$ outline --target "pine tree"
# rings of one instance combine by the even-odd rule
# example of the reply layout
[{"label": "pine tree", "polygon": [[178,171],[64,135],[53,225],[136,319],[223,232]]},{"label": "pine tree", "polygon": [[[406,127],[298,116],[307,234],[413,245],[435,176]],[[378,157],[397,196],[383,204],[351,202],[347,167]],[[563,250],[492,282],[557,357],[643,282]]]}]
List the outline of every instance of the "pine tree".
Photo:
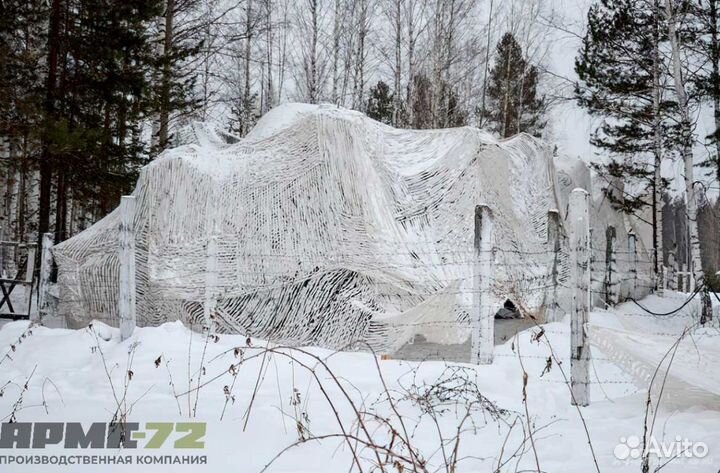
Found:
[{"label": "pine tree", "polygon": [[379,81],[375,86],[370,88],[367,108],[366,113],[371,118],[386,124],[391,124],[393,120],[394,105],[394,97],[390,90],[389,86],[384,81]]},{"label": "pine tree", "polygon": [[[456,90],[448,84],[442,80],[437,84],[432,83],[426,75],[421,73],[413,76],[412,87],[413,93],[408,107],[411,119],[409,126],[416,129],[441,128],[464,126],[467,122],[467,112],[461,105]],[[443,106],[433,111],[432,105],[437,94],[443,97],[439,101]]]},{"label": "pine tree", "polygon": [[[673,94],[663,85],[670,83],[667,56],[661,52],[667,47],[667,28],[658,0],[602,0],[590,8],[588,15],[588,29],[574,67],[580,80],[576,90],[577,101],[593,116],[603,119],[591,138],[591,144],[611,154],[610,163],[595,165],[595,169],[608,183],[605,189],[606,196],[616,207],[629,213],[634,213],[647,206],[653,206],[652,221],[656,270],[662,262],[662,193],[667,183],[661,175],[663,157],[678,148],[680,139],[677,103],[671,99]],[[614,184],[619,179],[625,184],[619,193]]]},{"label": "pine tree", "polygon": [[695,43],[707,66],[692,78],[697,92],[712,103],[714,118],[714,131],[706,138],[714,148],[708,157],[700,166],[711,168],[710,173],[715,175],[716,180],[720,183],[720,0],[700,0],[697,4],[693,4],[692,13],[693,19],[697,29]]},{"label": "pine tree", "polygon": [[432,101],[433,89],[431,81],[423,74],[415,74],[412,79],[412,92],[411,101],[409,105],[411,115],[411,121],[410,126],[415,129],[424,129],[431,128],[433,120],[431,107]]},{"label": "pine tree", "polygon": [[231,105],[229,124],[229,132],[241,136],[245,136],[253,128],[260,116],[259,109],[257,105],[258,99],[257,93],[251,93],[247,99],[242,96],[237,96]]},{"label": "pine tree", "polygon": [[42,128],[43,76],[39,67],[45,56],[47,43],[45,38],[48,10],[46,2],[42,0],[5,0],[0,3],[0,140],[5,142],[5,148],[0,150],[0,154],[4,159],[0,160],[0,188],[3,192],[0,219],[5,218],[5,237],[24,242],[36,223],[26,217],[36,209],[29,197],[37,154],[37,144]]},{"label": "pine tree", "polygon": [[[655,128],[657,115],[653,108],[653,95],[655,88],[653,73],[655,66],[652,52],[655,48],[655,23],[662,21],[658,13],[644,8],[632,0],[603,0],[598,4],[593,5],[588,14],[588,30],[578,57],[575,68],[581,81],[576,90],[577,101],[592,115],[602,117],[602,123],[592,136],[592,145],[609,152],[619,160],[609,165],[631,174],[627,177],[646,178],[652,173],[646,157],[656,151]],[[659,109],[663,136],[670,136],[667,121],[676,104],[665,100]],[[671,148],[667,139],[663,144],[663,148]]]},{"label": "pine tree", "polygon": [[[720,184],[720,0],[699,0],[691,9],[694,22],[698,31],[694,42],[706,65],[694,78],[694,86],[701,97],[712,104],[714,123],[714,131],[706,138],[710,145],[709,154],[700,166],[708,169],[707,174],[714,177],[716,182]],[[713,277],[715,272],[720,268],[720,246],[717,238],[712,238],[713,230],[715,235],[720,234],[720,199],[717,199],[715,207],[710,207],[710,213],[714,213],[714,219],[707,219],[715,225],[702,225],[698,215],[698,223],[701,239],[705,247],[710,246],[716,249],[711,251],[704,248],[704,253],[712,262],[706,266],[705,256],[703,260],[706,282],[715,284],[715,288],[720,287],[720,277]]]},{"label": "pine tree", "polygon": [[20,137],[27,134],[35,133],[40,121],[42,94],[42,77],[38,72],[38,64],[46,51],[43,39],[44,20],[48,13],[45,2],[38,0],[4,0],[0,5],[0,136],[11,139]]},{"label": "pine tree", "polygon": [[465,126],[467,123],[467,111],[461,107],[457,94],[454,89],[448,88],[447,109],[447,114],[446,122],[448,127],[456,127]]},{"label": "pine tree", "polygon": [[155,105],[151,93],[151,75],[155,62],[150,25],[161,12],[161,0],[128,0],[108,5],[108,0],[76,0],[62,9],[62,28],[55,33],[58,53],[55,79],[46,85],[52,96],[52,108],[47,109],[43,156],[51,167],[55,194],[55,238],[62,241],[67,235],[68,198],[79,200],[98,217],[105,215],[116,205],[120,195],[128,191],[136,179],[139,168],[147,162],[148,154],[145,144],[136,138]]},{"label": "pine tree", "polygon": [[538,96],[537,88],[538,84],[538,71],[536,66],[529,64],[523,56],[522,48],[515,38],[511,33],[506,33],[499,42],[496,49],[496,58],[494,66],[490,73],[485,110],[479,110],[484,122],[488,122],[490,128],[504,138],[523,132],[539,136],[545,125],[543,118],[545,107],[544,99]]},{"label": "pine tree", "polygon": [[[171,146],[171,123],[176,115],[188,114],[197,109],[199,103],[194,93],[197,76],[188,65],[199,53],[203,45],[204,20],[200,14],[203,0],[160,0],[164,7],[159,15],[161,22],[161,34],[156,46],[162,53],[156,58],[153,94],[156,100],[155,109],[157,116],[157,131],[152,152],[156,154]],[[155,4],[157,0],[149,2]]]}]

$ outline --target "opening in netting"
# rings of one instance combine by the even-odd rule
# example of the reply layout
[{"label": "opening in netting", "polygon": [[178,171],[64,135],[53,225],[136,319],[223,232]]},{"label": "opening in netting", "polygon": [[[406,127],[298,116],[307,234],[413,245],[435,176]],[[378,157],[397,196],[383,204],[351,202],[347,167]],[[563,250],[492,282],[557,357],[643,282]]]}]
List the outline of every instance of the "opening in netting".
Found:
[{"label": "opening in netting", "polygon": [[498,310],[495,317],[501,319],[511,319],[522,318],[522,314],[520,312],[517,308],[514,302],[507,298],[503,305],[503,307]]}]

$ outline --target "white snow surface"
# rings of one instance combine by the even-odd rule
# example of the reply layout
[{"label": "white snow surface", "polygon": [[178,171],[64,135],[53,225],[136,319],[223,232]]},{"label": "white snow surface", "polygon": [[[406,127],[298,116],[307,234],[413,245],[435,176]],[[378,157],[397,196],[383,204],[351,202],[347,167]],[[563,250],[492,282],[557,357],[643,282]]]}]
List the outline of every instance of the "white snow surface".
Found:
[{"label": "white snow surface", "polygon": [[[28,322],[11,322],[0,328],[0,350],[8,355],[0,362],[0,415],[5,423],[27,381],[27,387],[15,416],[19,422],[109,422],[116,407],[113,391],[120,397],[127,381],[128,421],[138,423],[185,421],[208,422],[204,450],[144,449],[122,451],[102,450],[93,454],[172,455],[207,455],[208,464],[193,467],[172,465],[130,466],[115,465],[93,466],[1,465],[2,472],[179,471],[224,473],[261,471],[282,450],[297,441],[296,416],[302,417],[304,428],[315,436],[339,433],[338,421],[319,387],[321,382],[345,426],[353,425],[354,413],[330,374],[317,361],[323,360],[353,401],[363,410],[385,417],[400,430],[398,418],[386,402],[382,382],[398,398],[411,386],[437,383],[455,366],[466,370],[464,377],[476,383],[481,393],[506,412],[498,422],[481,412],[474,412],[459,445],[459,472],[489,472],[522,446],[522,430],[528,423],[523,402],[523,367],[527,373],[527,405],[540,467],[545,472],[587,472],[596,471],[581,419],[573,406],[560,368],[556,365],[542,375],[551,346],[562,362],[561,369],[569,376],[569,321],[541,325],[544,333],[539,342],[532,341],[540,326],[521,333],[517,338],[497,348],[493,365],[479,366],[440,362],[410,362],[383,359],[368,353],[335,352],[308,347],[307,354],[285,349],[263,358],[260,354],[267,342],[226,334],[205,345],[206,337],[176,322],[136,330],[132,338],[121,343],[117,330],[96,321],[91,328],[76,330],[35,327],[28,333]],[[610,349],[592,348],[591,406],[581,408],[601,472],[641,471],[639,459],[617,460],[613,453],[621,439],[642,435],[647,385],[616,363],[610,351],[631,353],[633,364],[658,361],[686,326],[695,323],[692,306],[676,318],[639,317],[637,308],[625,303],[615,312],[602,311],[591,313],[591,338],[601,331],[612,334]],[[675,459],[661,470],[667,472],[715,472],[720,466],[720,394],[717,390],[720,331],[716,328],[699,328],[683,344],[672,367],[655,423],[654,436],[661,441],[680,437],[707,444],[709,452],[703,460]],[[349,470],[353,460],[347,447],[338,437],[304,443],[287,450],[268,468],[269,472],[335,473]],[[437,428],[415,403],[405,400],[396,405],[420,455],[428,461],[428,471],[445,471]],[[441,435],[452,438],[468,404],[460,401],[437,417]],[[536,462],[528,443],[526,452],[500,468],[501,472],[534,471]],[[195,397],[172,394],[188,391],[188,377],[195,386],[201,365],[206,369],[195,416],[191,418]],[[44,450],[0,451],[0,454],[47,455],[88,454],[51,446]],[[651,298],[643,301],[655,310],[675,308],[685,295],[675,294],[663,299]],[[366,421],[375,441],[386,446],[391,438],[377,422]],[[366,472],[374,456],[366,451],[360,455]],[[224,386],[229,386],[233,397],[220,421],[226,401]],[[243,357],[235,381],[228,368]],[[314,367],[318,377],[314,379],[301,363]],[[297,410],[289,401],[299,394]],[[292,363],[283,353],[297,356]],[[245,418],[254,395],[246,427]],[[498,459],[505,442],[503,460]],[[134,372],[128,383],[127,370]]]}]

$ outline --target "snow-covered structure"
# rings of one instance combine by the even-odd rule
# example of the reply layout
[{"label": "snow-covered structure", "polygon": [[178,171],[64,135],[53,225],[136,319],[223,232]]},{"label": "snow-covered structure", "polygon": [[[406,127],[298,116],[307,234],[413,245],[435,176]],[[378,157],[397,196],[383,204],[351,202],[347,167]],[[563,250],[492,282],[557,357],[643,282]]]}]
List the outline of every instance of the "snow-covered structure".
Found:
[{"label": "snow-covered structure", "polygon": [[[569,191],[575,187],[592,188],[589,169],[579,160],[553,158],[550,146],[527,135],[500,142],[482,131],[468,127],[439,130],[400,130],[375,122],[362,114],[330,106],[284,105],[268,113],[245,139],[231,140],[198,125],[182,137],[188,143],[168,151],[143,169],[136,187],[137,315],[139,325],[153,325],[174,319],[201,325],[207,290],[216,291],[214,325],[219,332],[243,333],[276,341],[337,347],[362,340],[383,351],[395,349],[418,333],[437,343],[459,343],[468,337],[473,285],[475,205],[488,204],[495,216],[495,276],[490,295],[499,307],[508,298],[524,311],[542,318],[550,300],[553,245],[548,243],[548,210],[557,208],[564,219]],[[73,327],[98,319],[117,324],[118,252],[117,210],[87,230],[53,248],[58,267],[59,310]],[[616,247],[627,248],[628,222],[602,201],[592,208],[593,246],[605,248],[605,227],[610,223],[617,229]],[[206,286],[207,244],[211,238],[217,241],[217,277],[213,289]],[[619,290],[621,297],[650,285],[651,266],[638,265],[637,278],[645,284],[625,283]],[[566,251],[560,251],[560,306],[567,270]],[[616,273],[625,277],[632,271],[627,258],[613,262]],[[641,261],[650,261],[640,241]]]}]

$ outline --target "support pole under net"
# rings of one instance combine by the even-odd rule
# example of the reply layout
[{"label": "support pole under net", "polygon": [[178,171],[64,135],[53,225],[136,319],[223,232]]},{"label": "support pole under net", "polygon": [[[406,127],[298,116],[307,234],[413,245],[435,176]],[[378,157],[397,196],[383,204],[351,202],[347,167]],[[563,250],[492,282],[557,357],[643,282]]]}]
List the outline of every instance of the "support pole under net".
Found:
[{"label": "support pole under net", "polygon": [[207,203],[205,221],[205,229],[207,236],[205,281],[205,289],[203,309],[204,328],[210,333],[215,334],[214,315],[216,311],[218,300],[218,266],[219,212],[212,193],[210,192]]},{"label": "support pole under net", "polygon": [[212,321],[217,305],[217,250],[218,244],[217,239],[217,235],[213,233],[208,239],[206,253],[205,293],[204,313],[203,311],[205,328],[211,332],[214,332],[214,325]]},{"label": "support pole under net", "polygon": [[477,205],[475,209],[474,222],[474,251],[475,263],[473,267],[473,297],[472,326],[472,345],[471,362],[477,364],[491,364],[493,360],[494,340],[494,316],[490,291],[490,285],[494,263],[492,244],[494,228],[494,222],[492,213],[488,205]]},{"label": "support pole under net", "polygon": [[134,222],[136,207],[135,196],[122,196],[120,206],[119,243],[119,279],[118,310],[121,339],[125,340],[131,336],[136,325],[136,272],[135,249],[135,226]]},{"label": "support pole under net", "polygon": [[589,249],[590,237],[589,214],[589,195],[584,189],[576,189],[571,192],[568,215],[568,219],[570,230],[570,253],[571,285],[573,289],[571,313],[571,381],[572,397],[571,401],[573,405],[585,406],[589,405],[589,342],[587,338],[587,328],[589,304],[588,294],[589,290],[586,275],[589,270]]}]

